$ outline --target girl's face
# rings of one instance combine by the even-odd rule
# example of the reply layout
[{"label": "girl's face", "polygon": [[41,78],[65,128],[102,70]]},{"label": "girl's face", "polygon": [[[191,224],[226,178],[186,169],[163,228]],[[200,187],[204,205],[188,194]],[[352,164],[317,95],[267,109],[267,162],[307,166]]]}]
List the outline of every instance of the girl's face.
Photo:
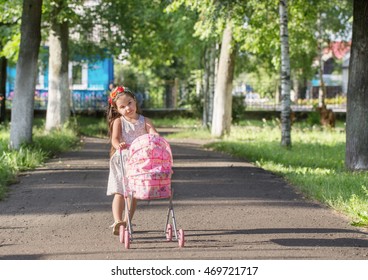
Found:
[{"label": "girl's face", "polygon": [[118,112],[122,115],[130,118],[135,117],[137,109],[137,105],[135,99],[128,94],[122,94],[116,101],[116,105]]}]

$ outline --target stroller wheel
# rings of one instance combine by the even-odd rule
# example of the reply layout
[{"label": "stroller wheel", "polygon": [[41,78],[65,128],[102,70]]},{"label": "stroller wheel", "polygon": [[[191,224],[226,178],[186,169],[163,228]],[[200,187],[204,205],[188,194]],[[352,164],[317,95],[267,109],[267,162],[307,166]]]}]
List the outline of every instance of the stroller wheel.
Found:
[{"label": "stroller wheel", "polygon": [[120,243],[124,243],[124,234],[126,230],[124,226],[122,224],[119,228],[119,239]]},{"label": "stroller wheel", "polygon": [[168,241],[172,241],[173,232],[172,229],[172,225],[170,224],[168,224],[166,230],[166,240]]},{"label": "stroller wheel", "polygon": [[178,232],[178,241],[179,247],[184,247],[185,240],[184,235],[184,233],[183,229],[180,229]]},{"label": "stroller wheel", "polygon": [[124,232],[124,240],[125,248],[128,249],[130,248],[130,235],[128,230],[126,229]]}]

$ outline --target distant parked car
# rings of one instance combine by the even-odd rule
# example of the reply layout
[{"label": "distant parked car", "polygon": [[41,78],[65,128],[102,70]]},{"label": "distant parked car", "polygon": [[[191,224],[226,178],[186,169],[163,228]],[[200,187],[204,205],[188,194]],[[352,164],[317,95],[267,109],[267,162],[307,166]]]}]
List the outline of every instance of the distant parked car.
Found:
[{"label": "distant parked car", "polygon": [[258,93],[248,92],[250,93],[246,93],[245,98],[246,101],[254,101],[258,100],[257,101],[261,99],[259,94]]},{"label": "distant parked car", "polygon": [[254,103],[263,103],[268,101],[268,98],[261,98],[260,94],[252,92],[250,92],[245,94],[245,103],[249,103],[247,104]]}]

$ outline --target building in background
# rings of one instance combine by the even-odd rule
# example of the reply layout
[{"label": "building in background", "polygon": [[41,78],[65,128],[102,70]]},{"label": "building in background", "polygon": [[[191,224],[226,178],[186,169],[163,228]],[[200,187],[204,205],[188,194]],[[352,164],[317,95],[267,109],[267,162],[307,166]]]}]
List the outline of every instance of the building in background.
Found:
[{"label": "building in background", "polygon": [[[114,79],[114,67],[113,58],[106,58],[89,63],[87,60],[73,61],[69,62],[69,83],[72,97],[71,104],[72,111],[101,111],[105,110],[107,102],[107,94],[109,90],[109,85]],[[48,67],[47,63],[39,71],[35,94],[35,110],[47,110],[48,84]],[[6,105],[7,109],[11,109],[11,104],[14,93],[16,71],[16,67],[8,67],[7,70],[6,95]]]},{"label": "building in background", "polygon": [[[338,41],[334,42],[330,42],[328,47],[324,48],[322,57],[323,65],[323,78],[326,88],[327,94],[326,98],[333,98],[340,95],[346,95],[347,89],[348,70],[349,60],[350,54],[351,42]],[[317,74],[311,82],[312,90],[312,98],[318,98],[318,93],[320,84],[320,80]]]}]

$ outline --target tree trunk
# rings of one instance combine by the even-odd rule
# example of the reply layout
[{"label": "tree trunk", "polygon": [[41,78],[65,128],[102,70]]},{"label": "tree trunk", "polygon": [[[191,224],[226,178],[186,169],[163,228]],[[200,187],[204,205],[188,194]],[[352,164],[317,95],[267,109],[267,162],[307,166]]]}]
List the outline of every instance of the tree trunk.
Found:
[{"label": "tree trunk", "polygon": [[171,108],[169,109],[175,108],[175,99],[176,101],[175,93],[176,95],[175,88],[175,81],[174,79],[172,80],[166,80],[165,83],[165,95],[166,99],[165,104],[166,108]]},{"label": "tree trunk", "polygon": [[206,127],[210,127],[212,120],[213,106],[213,102],[215,87],[215,74],[216,52],[215,45],[211,44],[206,48],[205,57],[204,68],[203,91],[204,97],[203,112],[203,116],[202,125]]},{"label": "tree trunk", "polygon": [[280,22],[281,53],[281,112],[281,145],[287,147],[291,147],[291,123],[290,116],[291,112],[290,103],[290,86],[291,82],[290,75],[290,64],[289,49],[288,26],[288,11],[287,0],[280,0],[279,4]]},{"label": "tree trunk", "polygon": [[204,58],[203,69],[204,67],[202,84],[203,92],[203,108],[202,121],[202,125],[203,127],[207,127],[209,123],[208,121],[209,117],[209,113],[208,111],[209,103],[208,105],[209,99],[208,97],[209,93],[209,47],[206,47],[205,50],[204,54]]},{"label": "tree trunk", "polygon": [[[69,61],[68,48],[68,39],[69,33],[67,21],[60,23],[57,20],[57,16],[54,16],[51,20],[51,28],[49,36],[49,82],[48,101],[46,119],[46,131],[48,131],[61,128],[68,120],[70,116],[70,94],[68,78],[68,65]],[[55,11],[55,15],[60,12]],[[61,5],[55,9],[61,8]]]},{"label": "tree trunk", "polygon": [[179,89],[180,83],[179,78],[175,78],[174,81],[174,85],[172,94],[173,96],[173,108],[177,108],[179,92],[180,91]]},{"label": "tree trunk", "polygon": [[326,87],[324,82],[323,73],[323,63],[322,59],[320,59],[320,64],[322,64],[322,65],[320,65],[319,73],[320,87],[319,85],[318,96],[318,101],[319,107],[326,107],[325,103],[326,93]]},{"label": "tree trunk", "polygon": [[37,66],[41,35],[40,28],[41,18],[42,0],[24,0],[23,5],[21,29],[21,38],[19,54],[16,69],[15,91],[12,103],[10,138],[10,147],[14,149],[19,149],[22,143],[28,143],[32,142],[32,132],[34,109],[34,97],[37,74]]},{"label": "tree trunk", "polygon": [[326,93],[326,88],[323,77],[324,63],[322,58],[323,54],[323,45],[322,47],[323,39],[322,33],[323,31],[321,25],[321,14],[319,14],[318,17],[318,24],[317,22],[318,28],[318,32],[319,36],[318,41],[318,46],[319,66],[318,71],[320,83],[319,89],[318,93],[319,107],[324,108],[325,108],[325,99],[327,94]]},{"label": "tree trunk", "polygon": [[5,122],[6,116],[6,85],[7,71],[6,73],[7,67],[7,59],[4,57],[0,57],[0,123]]},{"label": "tree trunk", "polygon": [[212,46],[210,54],[209,73],[208,102],[208,121],[209,125],[211,125],[213,120],[214,102],[215,89],[216,83],[217,72],[218,66],[217,68],[218,62],[217,56],[218,48],[218,44],[216,44]]},{"label": "tree trunk", "polygon": [[232,86],[235,63],[235,51],[234,46],[232,46],[233,39],[232,38],[232,24],[231,20],[227,20],[226,27],[222,37],[222,41],[219,65],[218,69],[216,86],[214,98],[214,103],[211,134],[215,137],[221,137],[230,133],[232,106]]},{"label": "tree trunk", "polygon": [[349,76],[347,98],[346,138],[346,168],[350,170],[368,170],[368,147],[367,143],[368,135],[368,82],[367,78],[368,72],[368,34],[366,31],[368,28],[368,3],[363,0],[354,0],[353,15],[353,28],[351,52],[349,70]]}]

